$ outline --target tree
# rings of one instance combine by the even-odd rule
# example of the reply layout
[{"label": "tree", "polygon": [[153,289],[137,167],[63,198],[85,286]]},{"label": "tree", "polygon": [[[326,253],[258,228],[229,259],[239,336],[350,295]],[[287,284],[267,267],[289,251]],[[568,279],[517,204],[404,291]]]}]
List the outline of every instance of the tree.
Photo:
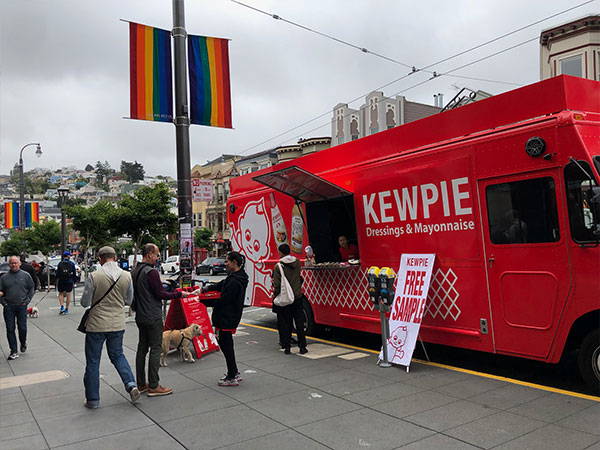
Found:
[{"label": "tree", "polygon": [[8,239],[0,244],[0,256],[18,256],[25,252],[27,252],[28,248],[27,242],[24,238],[24,232],[16,230],[10,233],[10,235]]},{"label": "tree", "polygon": [[129,235],[134,243],[134,256],[146,237],[159,236],[177,232],[178,217],[169,211],[171,196],[168,188],[165,184],[161,183],[153,187],[142,187],[129,196],[122,198],[116,209],[113,224],[116,235]]},{"label": "tree", "polygon": [[144,179],[145,172],[142,164],[137,162],[128,162],[123,160],[121,162],[120,171],[128,182],[133,183],[140,181]]},{"label": "tree", "polygon": [[102,187],[107,184],[108,179],[114,172],[110,165],[111,164],[107,161],[102,162],[97,160],[96,167],[96,180],[97,186]]},{"label": "tree", "polygon": [[40,252],[47,255],[60,244],[62,239],[60,226],[58,222],[52,221],[48,221],[41,223],[34,223],[31,229],[24,230],[25,238],[28,242],[29,252]]},{"label": "tree", "polygon": [[20,231],[16,230],[12,232],[8,240],[0,244],[0,255],[4,256],[19,255],[23,253],[29,253],[40,252],[47,255],[61,243],[61,235],[59,223],[52,221],[48,221],[43,223],[34,223],[32,228]]},{"label": "tree", "polygon": [[212,247],[212,243],[211,238],[213,233],[210,229],[206,228],[196,228],[194,235],[194,243],[196,248],[200,248],[211,249]]},{"label": "tree", "polygon": [[78,206],[69,206],[65,209],[66,215],[72,218],[73,228],[78,231],[83,240],[83,246],[87,249],[109,244],[114,240],[113,228],[113,221],[116,214],[116,208],[109,202],[104,200],[98,202],[94,205],[90,207]]}]

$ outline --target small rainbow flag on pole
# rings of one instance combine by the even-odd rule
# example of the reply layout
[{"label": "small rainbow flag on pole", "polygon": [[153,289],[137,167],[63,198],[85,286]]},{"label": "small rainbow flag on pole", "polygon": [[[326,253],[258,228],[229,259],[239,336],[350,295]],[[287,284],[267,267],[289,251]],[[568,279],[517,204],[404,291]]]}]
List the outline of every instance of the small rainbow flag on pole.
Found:
[{"label": "small rainbow flag on pole", "polygon": [[190,122],[194,124],[232,128],[229,65],[228,40],[211,37],[188,35],[188,49],[190,88]]},{"label": "small rainbow flag on pole", "polygon": [[39,223],[39,202],[30,202],[25,204],[25,228],[33,227],[32,226],[34,222]]},{"label": "small rainbow flag on pole", "polygon": [[172,122],[173,118],[173,98],[171,52],[171,32],[164,30],[131,22],[129,26],[130,36],[130,114],[132,119]]},{"label": "small rainbow flag on pole", "polygon": [[19,227],[19,204],[16,202],[4,202],[4,208],[5,228],[10,229],[15,229]]}]

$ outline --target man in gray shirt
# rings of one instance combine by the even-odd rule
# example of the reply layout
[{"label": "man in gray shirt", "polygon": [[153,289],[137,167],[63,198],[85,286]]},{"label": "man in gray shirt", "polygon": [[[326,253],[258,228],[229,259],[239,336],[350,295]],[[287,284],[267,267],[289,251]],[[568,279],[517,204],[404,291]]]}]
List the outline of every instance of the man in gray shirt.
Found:
[{"label": "man in gray shirt", "polygon": [[10,271],[0,278],[0,302],[3,306],[3,314],[6,325],[6,329],[10,350],[10,354],[7,360],[13,360],[19,357],[17,350],[17,341],[15,331],[15,319],[17,323],[21,353],[25,353],[27,346],[26,342],[27,332],[27,306],[30,302],[35,292],[35,285],[30,275],[26,272],[20,269],[21,265],[20,257],[15,256],[10,256],[9,261]]}]

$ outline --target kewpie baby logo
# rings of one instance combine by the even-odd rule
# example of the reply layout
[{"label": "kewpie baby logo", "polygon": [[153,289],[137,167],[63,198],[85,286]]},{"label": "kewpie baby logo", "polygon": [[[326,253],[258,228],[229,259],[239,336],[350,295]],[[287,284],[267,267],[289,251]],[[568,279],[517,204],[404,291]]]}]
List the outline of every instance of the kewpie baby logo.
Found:
[{"label": "kewpie baby logo", "polygon": [[252,305],[257,288],[263,290],[268,297],[272,289],[272,271],[266,268],[262,260],[269,255],[269,246],[271,239],[271,228],[269,224],[265,202],[263,198],[259,199],[261,200],[248,202],[239,217],[237,224],[232,224],[233,234],[235,248],[246,256],[246,264],[245,269],[249,277],[249,283],[246,290],[245,305]]},{"label": "kewpie baby logo", "polygon": [[388,339],[389,346],[393,347],[395,351],[394,355],[391,358],[392,361],[396,359],[402,359],[404,356],[404,352],[403,348],[406,342],[407,334],[407,326],[397,326],[391,334],[391,335]]}]

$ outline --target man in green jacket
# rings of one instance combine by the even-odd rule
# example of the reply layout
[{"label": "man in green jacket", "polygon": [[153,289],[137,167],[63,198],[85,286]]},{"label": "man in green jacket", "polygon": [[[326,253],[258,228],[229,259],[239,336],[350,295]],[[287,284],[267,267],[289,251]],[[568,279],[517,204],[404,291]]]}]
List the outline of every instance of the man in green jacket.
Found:
[{"label": "man in green jacket", "polygon": [[284,349],[285,354],[290,354],[292,326],[292,320],[295,324],[300,352],[302,354],[308,353],[304,328],[304,317],[303,306],[304,296],[302,293],[302,278],[300,274],[301,266],[300,261],[295,257],[290,254],[290,246],[287,244],[281,244],[278,248],[280,260],[275,267],[273,273],[273,299],[279,295],[282,285],[282,281],[281,272],[278,265],[282,266],[285,277],[290,284],[294,293],[294,302],[287,306],[282,307],[274,304],[272,309],[277,315],[278,327],[281,343]]}]

